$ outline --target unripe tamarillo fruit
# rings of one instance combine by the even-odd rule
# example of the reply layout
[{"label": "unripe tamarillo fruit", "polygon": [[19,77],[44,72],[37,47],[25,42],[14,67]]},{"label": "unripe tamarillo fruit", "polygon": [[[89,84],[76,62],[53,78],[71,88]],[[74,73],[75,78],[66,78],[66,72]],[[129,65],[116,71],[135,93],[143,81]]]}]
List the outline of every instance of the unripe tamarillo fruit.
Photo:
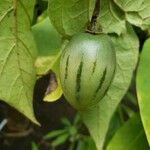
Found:
[{"label": "unripe tamarillo fruit", "polygon": [[66,46],[62,54],[60,62],[60,75],[61,83],[64,95],[69,103],[74,107],[79,110],[87,109],[88,108],[94,105],[95,105],[103,98],[107,91],[109,87],[114,76],[116,65],[116,59],[115,50],[112,42],[109,36],[105,34],[94,35],[89,33],[81,33],[76,35],[75,35]]}]

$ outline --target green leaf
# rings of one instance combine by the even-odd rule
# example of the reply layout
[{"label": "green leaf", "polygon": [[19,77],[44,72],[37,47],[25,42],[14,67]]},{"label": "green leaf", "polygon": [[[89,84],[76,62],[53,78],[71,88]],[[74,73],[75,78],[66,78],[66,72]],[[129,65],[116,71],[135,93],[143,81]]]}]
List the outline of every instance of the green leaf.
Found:
[{"label": "green leaf", "polygon": [[65,143],[69,136],[69,135],[70,134],[66,133],[64,134],[63,134],[59,136],[51,143],[53,147],[55,147],[61,145]]},{"label": "green leaf", "polygon": [[48,17],[47,18],[38,23],[32,27],[32,31],[34,36],[38,51],[38,57],[35,64],[36,68],[37,75],[42,75],[47,73],[55,64],[56,61],[57,63],[58,56],[59,58],[61,54],[60,50],[62,41],[60,36],[52,25]]},{"label": "green leaf", "polygon": [[106,146],[110,141],[118,129],[118,127],[119,129],[122,124],[122,117],[121,119],[122,115],[121,117],[120,115],[117,111],[113,116],[110,122],[109,128],[106,136],[105,145],[103,146]]},{"label": "green leaf", "polygon": [[142,120],[147,137],[149,143],[150,145],[150,118],[149,120],[150,112],[150,91],[149,93],[150,87],[150,67],[149,69],[150,61],[150,38],[145,42],[141,55],[139,65],[137,73],[136,81],[137,85],[137,93],[138,99],[140,110]]},{"label": "green leaf", "polygon": [[77,113],[75,117],[74,116],[73,125],[76,126],[80,125],[81,121],[81,118],[79,114]]},{"label": "green leaf", "polygon": [[60,119],[62,120],[61,121],[63,125],[67,126],[71,126],[72,125],[68,118],[64,117]]},{"label": "green leaf", "polygon": [[141,28],[144,30],[148,29],[149,27],[150,29],[150,15],[149,11],[150,5],[150,1],[148,0],[114,0],[115,3],[125,12],[126,20],[132,24]]},{"label": "green leaf", "polygon": [[117,64],[116,73],[113,81],[106,95],[99,103],[95,108],[91,108],[91,110],[80,112],[82,116],[84,122],[88,128],[90,132],[90,133],[94,140],[96,144],[98,150],[102,150],[103,148],[104,143],[105,139],[108,129],[111,118],[117,107],[127,90],[130,84],[131,79],[137,62],[138,54],[139,43],[138,39],[131,26],[129,26],[128,25],[127,32],[118,37],[119,36],[112,36],[112,39],[114,43],[116,50]]},{"label": "green leaf", "polygon": [[49,0],[49,6],[48,10],[49,16],[54,26],[55,26],[59,33],[60,33],[64,36],[71,36],[76,33],[85,29],[86,29],[86,24],[88,23],[89,19],[89,1],[85,0],[79,0],[81,1],[73,0]]},{"label": "green leaf", "polygon": [[139,115],[136,115],[129,120],[118,130],[113,138],[110,142],[108,146],[107,145],[107,150],[148,150],[150,149],[145,135],[144,131]]},{"label": "green leaf", "polygon": [[69,130],[70,137],[71,135],[72,137],[77,135],[78,131],[77,127],[73,126],[72,126],[68,128]]},{"label": "green leaf", "polygon": [[36,78],[35,75],[34,63],[36,54],[36,50],[32,34],[30,31],[30,26],[32,21],[32,17],[34,6],[34,1],[13,0],[4,0],[0,2],[0,99],[4,101],[22,113],[34,122],[37,123],[37,122],[34,116],[32,103],[33,95],[33,90]]},{"label": "green leaf", "polygon": [[61,37],[57,32],[56,30],[52,25],[48,17],[47,17],[41,21],[33,26],[32,29],[32,30],[35,40],[38,50],[38,55],[41,56],[49,56],[53,55],[51,56],[57,55],[58,51],[59,52],[62,42]]},{"label": "green leaf", "polygon": [[[36,18],[35,16],[36,22],[37,23],[33,26],[35,26],[40,22],[47,18],[48,16],[47,10],[46,9],[43,13],[42,11],[42,14]],[[48,24],[49,26],[49,23]],[[44,40],[43,39],[43,41],[44,41]]]},{"label": "green leaf", "polygon": [[32,150],[39,150],[38,147],[38,145],[34,142],[32,142]]},{"label": "green leaf", "polygon": [[120,10],[120,8],[116,6],[116,4],[111,0],[101,0],[101,8],[100,15],[98,19],[99,23],[102,27],[103,31],[107,33],[112,33],[114,32],[118,34],[119,36],[122,32],[123,34],[126,30],[126,24],[125,19],[124,12]]},{"label": "green leaf", "polygon": [[[70,0],[49,0],[49,15],[52,22],[58,31],[64,36],[71,36],[76,33],[80,31],[85,30],[88,23],[91,18],[95,5],[95,0],[91,0],[87,1],[83,0],[78,1],[74,0],[68,1]],[[126,31],[126,24],[124,12],[112,1],[110,0],[101,0],[101,11],[99,19],[98,19],[100,24],[102,27],[104,32],[110,33],[114,32],[120,35],[122,33]]]},{"label": "green leaf", "polygon": [[45,74],[51,69],[54,67],[54,69],[58,67],[59,58],[61,54],[61,50],[62,41],[60,36],[52,25],[50,21],[47,16],[47,18],[32,27],[32,31],[35,39],[38,50],[38,57],[35,64],[36,68],[37,75],[41,75]]},{"label": "green leaf", "polygon": [[45,135],[44,138],[44,139],[48,140],[46,139],[51,139],[61,135],[65,133],[67,131],[65,129],[62,129],[58,130],[54,130]]},{"label": "green leaf", "polygon": [[[38,50],[39,54],[39,56],[37,59],[35,64],[36,68],[37,75],[42,75],[48,73],[49,70],[53,70],[53,72],[55,72],[57,84],[55,89],[54,89],[44,97],[44,101],[52,102],[59,99],[61,97],[62,93],[62,91],[59,78],[58,79],[59,61],[61,53],[61,45],[62,41],[60,36],[52,25],[48,17],[32,27],[33,36],[34,35]],[[53,85],[48,85],[51,86]]]},{"label": "green leaf", "polygon": [[125,114],[126,112],[126,114],[130,119],[135,113],[135,111],[131,108],[125,105],[122,105],[122,110],[123,108],[122,112],[123,110]]},{"label": "green leaf", "polygon": [[76,150],[96,150],[96,147],[94,141],[89,137],[88,137],[83,140],[81,140],[78,142]]},{"label": "green leaf", "polygon": [[[51,70],[55,73],[56,79],[56,89],[55,87],[52,91],[48,91],[45,96],[44,99],[44,101],[51,102],[58,100],[59,100],[59,99],[62,95],[63,91],[62,93],[62,90],[59,77],[59,64],[62,51],[67,43],[68,42],[66,39],[62,45],[59,52],[54,56],[54,59],[52,59],[52,62],[49,62],[49,59],[45,65],[44,63],[44,67],[43,65],[41,62],[42,62],[41,59],[39,59],[36,61],[36,65],[37,69],[39,69],[40,73],[38,74],[40,75],[41,72],[41,74],[45,74],[47,73]],[[42,65],[43,67],[40,69],[40,65],[39,64],[42,64]],[[51,89],[50,87],[52,86],[50,83],[49,88],[50,89]]]}]

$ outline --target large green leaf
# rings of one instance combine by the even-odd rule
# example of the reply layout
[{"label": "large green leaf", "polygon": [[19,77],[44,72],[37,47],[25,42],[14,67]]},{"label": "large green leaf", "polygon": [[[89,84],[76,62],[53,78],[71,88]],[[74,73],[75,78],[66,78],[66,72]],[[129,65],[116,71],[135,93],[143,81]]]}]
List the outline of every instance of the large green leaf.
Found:
[{"label": "large green leaf", "polygon": [[[91,18],[95,5],[95,0],[87,0],[89,1],[83,0],[78,1],[74,0],[49,0],[49,15],[52,22],[56,28],[62,35],[67,36],[67,35],[71,36],[76,33],[80,31],[85,30],[88,23]],[[124,33],[126,29],[125,23],[125,19],[124,12],[111,0],[101,0],[101,11],[99,19],[98,19],[100,24],[102,27],[104,32],[110,33],[114,32],[120,35],[123,31]]]},{"label": "large green leaf", "polygon": [[56,28],[59,32],[60,33],[64,36],[71,36],[77,32],[81,31],[81,30],[85,29],[89,19],[89,0],[49,0],[49,9],[48,7],[49,16],[52,22]]},{"label": "large green leaf", "polygon": [[139,66],[137,74],[137,79],[136,77],[137,85],[137,93],[138,99],[140,110],[141,116],[146,133],[149,143],[150,145],[150,38],[145,42],[142,53],[141,54]]},{"label": "large green leaf", "polygon": [[[115,32],[119,35],[122,33],[126,32],[126,21],[130,22],[132,24],[140,27],[143,29],[148,29],[150,26],[150,15],[149,13],[150,1],[148,0],[101,0],[101,7],[100,16],[98,17],[98,21],[99,23],[102,27],[103,31],[107,33],[111,33]],[[83,0],[79,1],[73,0],[49,0],[49,15],[52,22],[58,31],[64,36],[71,36],[76,33],[80,31],[85,30],[88,23],[91,17],[95,4],[95,0],[89,0],[87,1]]]},{"label": "large green leaf", "polygon": [[33,111],[32,103],[33,95],[33,89],[36,79],[35,75],[34,62],[36,54],[36,51],[34,42],[33,37],[30,31],[30,26],[32,21],[32,17],[34,6],[34,0],[30,1],[18,0],[1,0],[0,3],[0,99],[6,102],[10,105],[14,107],[33,121],[36,122]]},{"label": "large green leaf", "polygon": [[112,36],[112,39],[116,48],[117,64],[116,73],[113,81],[106,95],[99,103],[95,108],[91,108],[91,110],[80,112],[82,116],[85,123],[89,130],[91,135],[96,143],[97,148],[98,150],[102,150],[103,148],[104,142],[111,118],[119,103],[123,97],[129,87],[133,72],[137,63],[138,53],[139,44],[138,39],[130,25],[129,27],[128,25],[127,32],[118,37],[119,36]]},{"label": "large green leaf", "polygon": [[148,150],[150,149],[145,135],[144,131],[139,115],[136,115],[129,120],[118,130],[113,138],[108,145],[106,150]]},{"label": "large green leaf", "polygon": [[[32,27],[32,31],[36,42],[39,54],[35,64],[37,73],[37,75],[43,75],[47,73],[48,73],[49,70],[53,70],[54,74],[55,73],[57,81],[57,84],[53,90],[51,90],[51,92],[46,94],[44,100],[47,101],[54,101],[60,98],[62,94],[62,90],[60,85],[59,76],[58,78],[59,65],[59,61],[61,53],[61,45],[62,41],[60,36],[52,25],[48,17],[47,18],[43,20],[37,24]],[[52,87],[54,85],[48,85]]]},{"label": "large green leaf", "polygon": [[144,30],[149,28],[150,26],[150,15],[149,11],[150,5],[150,1],[148,0],[114,0],[115,3],[125,12],[126,20],[132,24],[142,28]]},{"label": "large green leaf", "polygon": [[115,3],[111,0],[101,0],[101,6],[100,15],[98,19],[99,22],[102,27],[103,31],[107,33],[112,33],[114,32],[120,35],[122,33],[126,31],[126,26],[124,12],[117,7]]}]

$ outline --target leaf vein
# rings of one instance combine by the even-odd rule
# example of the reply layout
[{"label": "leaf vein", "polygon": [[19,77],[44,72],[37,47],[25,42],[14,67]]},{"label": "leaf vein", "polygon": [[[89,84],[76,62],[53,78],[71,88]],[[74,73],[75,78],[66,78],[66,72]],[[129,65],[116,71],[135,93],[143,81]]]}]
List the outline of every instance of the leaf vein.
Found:
[{"label": "leaf vein", "polygon": [[14,43],[10,49],[9,49],[8,53],[5,58],[4,61],[3,66],[2,64],[2,68],[0,72],[0,76],[2,76],[2,74],[7,63],[7,61],[9,57],[11,54],[11,53],[15,47],[15,45]]},{"label": "leaf vein", "polygon": [[27,10],[21,0],[18,0],[24,11],[27,16],[30,23],[31,25],[31,20],[30,15],[29,15]]},{"label": "leaf vein", "polygon": [[9,8],[0,18],[0,24],[6,16],[12,11],[13,11],[13,7]]}]

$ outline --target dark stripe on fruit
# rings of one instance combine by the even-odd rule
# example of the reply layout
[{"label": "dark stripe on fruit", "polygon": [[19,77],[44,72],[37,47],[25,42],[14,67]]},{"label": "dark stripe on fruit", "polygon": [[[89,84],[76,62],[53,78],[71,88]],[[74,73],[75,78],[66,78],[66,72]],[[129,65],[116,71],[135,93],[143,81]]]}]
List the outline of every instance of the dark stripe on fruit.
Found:
[{"label": "dark stripe on fruit", "polygon": [[100,80],[99,84],[97,88],[94,96],[96,96],[96,95],[98,92],[102,87],[103,83],[104,83],[107,71],[106,67],[103,73],[102,78]]},{"label": "dark stripe on fruit", "polygon": [[65,79],[67,79],[68,73],[68,67],[70,54],[67,58],[66,64],[65,67],[66,65],[65,70]]},{"label": "dark stripe on fruit", "polygon": [[105,96],[109,88],[109,85],[104,92],[102,96],[103,98]]},{"label": "dark stripe on fruit", "polygon": [[[103,95],[103,98],[106,94],[109,89],[110,86],[107,87]],[[110,85],[111,85],[112,82],[113,80],[113,77],[112,78],[110,82]],[[114,70],[114,73],[115,73],[115,70]],[[114,76],[114,75],[113,76]]]},{"label": "dark stripe on fruit", "polygon": [[96,60],[93,64],[93,69],[92,70],[94,71],[92,71],[94,74],[96,67],[97,62]]},{"label": "dark stripe on fruit", "polygon": [[83,60],[81,60],[80,64],[77,71],[76,82],[76,98],[78,101],[80,97],[79,94],[81,86],[81,77],[83,66]]}]

